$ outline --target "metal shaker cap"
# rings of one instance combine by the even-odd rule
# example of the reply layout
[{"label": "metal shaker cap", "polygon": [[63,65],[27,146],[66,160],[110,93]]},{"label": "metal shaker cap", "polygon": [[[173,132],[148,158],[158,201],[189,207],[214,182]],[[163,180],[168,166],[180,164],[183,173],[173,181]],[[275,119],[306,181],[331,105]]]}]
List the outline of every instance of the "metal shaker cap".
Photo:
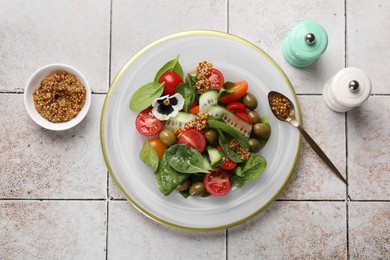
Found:
[{"label": "metal shaker cap", "polygon": [[336,102],[343,106],[352,108],[360,105],[367,100],[371,92],[372,87],[370,78],[368,76],[364,71],[358,68],[353,67],[349,67],[339,71],[334,77],[332,81],[331,87],[331,91]]}]

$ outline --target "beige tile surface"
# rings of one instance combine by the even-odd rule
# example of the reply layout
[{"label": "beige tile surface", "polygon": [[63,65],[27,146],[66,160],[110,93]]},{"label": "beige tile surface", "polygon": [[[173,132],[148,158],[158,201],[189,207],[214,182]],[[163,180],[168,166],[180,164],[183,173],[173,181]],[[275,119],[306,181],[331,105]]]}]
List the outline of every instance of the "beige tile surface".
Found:
[{"label": "beige tile surface", "polygon": [[360,107],[348,112],[348,167],[349,193],[352,200],[390,200],[390,184],[389,180],[390,168],[390,96],[372,96]]},{"label": "beige tile surface", "polygon": [[[280,199],[327,200],[334,199],[343,200],[346,196],[346,187],[318,156],[304,139],[302,150],[296,170],[289,184],[280,197]],[[344,114],[334,113],[326,107],[321,96],[299,96],[299,101],[301,106],[303,121],[303,127],[318,144],[328,156],[341,173],[345,176],[345,165],[346,161],[345,144],[345,118]]]},{"label": "beige tile surface", "polygon": [[112,199],[125,199],[125,198],[121,193],[117,186],[114,182],[110,174],[109,179],[109,198]]},{"label": "beige tile surface", "polygon": [[258,217],[243,225],[229,230],[228,233],[228,259],[346,259],[347,254],[346,239],[346,206],[344,202],[297,202],[277,201],[274,204]]},{"label": "beige tile surface", "polygon": [[70,0],[61,0],[57,1],[39,0],[33,1],[23,0],[7,1],[1,0],[0,5],[0,29],[1,33],[0,48],[1,63],[0,68],[0,91],[22,91],[28,79],[33,72],[45,65],[55,63],[64,63],[75,67],[83,73],[89,82],[91,87],[95,91],[103,92],[107,90],[108,84],[110,21],[109,1],[103,0],[88,0],[84,1]]},{"label": "beige tile surface", "polygon": [[[332,77],[336,72],[344,67],[344,57],[345,53],[344,48],[344,5],[343,1],[336,0],[326,1],[315,1],[297,0],[288,2],[281,0],[266,1],[248,0],[233,0],[229,2],[229,32],[245,38],[249,40],[268,53],[280,65],[287,75],[298,93],[322,93],[322,89],[328,78]],[[286,62],[282,54],[282,44],[289,32],[298,23],[305,20],[309,20],[317,22],[324,27],[328,34],[328,46],[325,52],[318,61],[308,68],[302,69],[298,69],[291,66]]]},{"label": "beige tile surface", "polygon": [[389,222],[390,210],[390,206],[388,202],[351,202],[348,207],[349,223],[349,249],[350,259],[389,259],[390,255],[390,227]]},{"label": "beige tile surface", "polygon": [[[390,3],[385,0],[332,0],[328,1],[234,0],[167,1],[115,0],[34,0],[0,1],[0,259],[245,259],[349,259],[389,259],[389,204],[390,142],[389,138],[390,94],[388,66],[389,54]],[[23,97],[20,93],[31,74],[40,67],[49,63],[60,62],[75,66],[85,74],[95,92],[105,93],[118,71],[129,58],[146,45],[168,34],[192,29],[208,29],[229,32],[249,40],[270,54],[287,74],[299,95],[305,129],[319,144],[341,172],[348,177],[349,185],[347,190],[304,141],[301,157],[293,178],[278,200],[261,214],[240,226],[224,231],[205,233],[192,233],[176,230],[159,224],[139,213],[129,202],[125,201],[107,174],[100,146],[99,133],[100,114],[105,94],[94,94],[91,109],[85,120],[76,128],[63,132],[44,131],[28,117],[23,106]],[[325,82],[346,65],[360,67],[368,73],[372,81],[374,95],[361,107],[345,114],[336,113],[326,108],[322,99],[322,90]],[[323,25],[329,36],[329,47],[316,63],[305,69],[296,69],[287,64],[282,55],[281,46],[288,33],[298,22],[306,19],[316,21]]]},{"label": "beige tile surface", "polygon": [[104,99],[104,95],[93,95],[90,110],[85,119],[76,127],[62,132],[56,132],[43,129],[29,118],[23,104],[23,95],[17,94],[0,94],[0,101],[0,148],[1,152],[0,169],[0,198],[52,198],[71,199],[106,198],[107,182],[106,169],[100,147],[99,136],[99,124],[101,107]]},{"label": "beige tile surface", "polygon": [[113,80],[115,76],[122,66],[138,51],[155,40],[173,33],[189,30],[207,29],[211,30],[226,31],[227,25],[227,5],[226,0],[214,0],[210,1],[206,0],[190,1],[183,0],[171,1],[137,1],[113,0],[113,4],[112,9],[113,13],[112,18],[112,40],[111,79]]},{"label": "beige tile surface", "polygon": [[73,259],[105,259],[106,254],[105,250],[106,232],[106,202],[102,201],[0,201],[0,259]]},{"label": "beige tile surface", "polygon": [[347,65],[360,68],[366,72],[371,79],[373,86],[372,93],[390,94],[389,82],[390,78],[388,62],[390,59],[390,37],[387,37],[390,27],[390,2],[386,0],[375,0],[371,1],[359,0],[348,0],[347,3],[347,46]]},{"label": "beige tile surface", "polygon": [[126,201],[109,201],[109,208],[108,243],[108,259],[127,259],[131,256],[132,259],[151,259],[156,257],[160,259],[225,259],[226,245],[225,231],[209,233],[195,233],[180,231],[173,229],[151,221],[140,213]]}]

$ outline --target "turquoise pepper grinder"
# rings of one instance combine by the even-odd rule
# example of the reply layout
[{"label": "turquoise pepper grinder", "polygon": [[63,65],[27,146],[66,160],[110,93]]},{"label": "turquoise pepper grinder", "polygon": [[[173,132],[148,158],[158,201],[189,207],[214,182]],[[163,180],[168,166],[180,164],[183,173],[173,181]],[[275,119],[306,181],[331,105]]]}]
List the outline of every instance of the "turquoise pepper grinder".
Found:
[{"label": "turquoise pepper grinder", "polygon": [[307,67],[313,63],[323,54],[327,47],[328,43],[328,37],[326,32],[324,28],[319,24],[315,22],[309,21],[304,21],[297,24],[291,31],[286,38],[283,44],[283,54],[287,62],[291,65],[298,68],[302,68]]}]

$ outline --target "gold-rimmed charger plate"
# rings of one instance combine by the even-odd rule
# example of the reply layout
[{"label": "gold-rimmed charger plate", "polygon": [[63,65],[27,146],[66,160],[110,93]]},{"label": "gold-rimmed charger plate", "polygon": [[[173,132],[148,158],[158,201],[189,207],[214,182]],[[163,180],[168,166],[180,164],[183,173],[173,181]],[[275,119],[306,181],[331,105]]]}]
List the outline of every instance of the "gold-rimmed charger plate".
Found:
[{"label": "gold-rimmed charger plate", "polygon": [[[126,199],[145,215],[158,222],[172,227],[192,231],[212,231],[224,229],[240,224],[261,212],[273,202],[287,184],[295,168],[299,155],[302,141],[298,131],[274,118],[268,106],[267,93],[272,90],[283,93],[292,100],[301,119],[298,101],[291,83],[278,65],[263,51],[249,42],[234,35],[213,31],[188,31],[170,35],[152,43],[140,51],[127,62],[115,78],[106,97],[101,118],[101,142],[104,158],[112,178]],[[249,89],[259,100],[258,112],[262,115],[268,115],[272,130],[269,142],[259,153],[267,159],[267,168],[260,178],[240,188],[235,188],[224,197],[191,197],[184,199],[179,193],[175,192],[168,196],[161,194],[156,185],[154,173],[139,159],[139,152],[146,138],[140,135],[135,128],[136,113],[129,111],[129,101],[136,89],[153,80],[158,69],[169,60],[174,59],[177,55],[185,73],[195,69],[199,62],[205,60],[210,62],[224,74],[226,81],[246,80],[249,84]]]}]

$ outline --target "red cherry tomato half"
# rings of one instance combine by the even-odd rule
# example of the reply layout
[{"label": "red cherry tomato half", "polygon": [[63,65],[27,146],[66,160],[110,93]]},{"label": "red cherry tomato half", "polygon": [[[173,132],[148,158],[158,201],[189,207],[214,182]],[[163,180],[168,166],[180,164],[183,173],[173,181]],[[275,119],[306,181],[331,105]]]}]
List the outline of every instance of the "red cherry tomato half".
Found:
[{"label": "red cherry tomato half", "polygon": [[235,113],[239,112],[244,113],[246,112],[246,108],[245,105],[237,101],[232,101],[234,102],[231,102],[226,105],[226,109],[227,109],[234,112]]},{"label": "red cherry tomato half", "polygon": [[231,86],[227,88],[229,89],[233,89],[234,92],[232,93],[227,93],[221,96],[219,100],[220,102],[224,103],[228,103],[239,100],[240,99],[244,96],[247,91],[248,87],[248,85],[247,81],[243,80],[235,83]]},{"label": "red cherry tomato half", "polygon": [[196,114],[195,115],[199,113],[200,109],[199,105],[195,106],[194,106],[190,109],[190,113],[192,114]]},{"label": "red cherry tomato half", "polygon": [[168,71],[161,76],[159,80],[159,83],[165,82],[163,94],[166,95],[173,95],[176,93],[176,89],[179,84],[183,82],[183,79],[177,73],[170,71]]},{"label": "red cherry tomato half", "polygon": [[248,123],[253,124],[253,120],[252,119],[248,114],[240,112],[237,112],[236,115],[241,118],[248,122]]},{"label": "red cherry tomato half", "polygon": [[211,70],[211,74],[209,78],[210,84],[210,88],[213,89],[220,90],[223,86],[224,82],[224,78],[222,73],[218,70],[213,68]]},{"label": "red cherry tomato half", "polygon": [[[234,170],[232,169],[236,168],[237,164],[233,161],[229,159],[226,155],[224,155],[225,159],[219,167],[224,170]],[[222,148],[219,146],[218,145],[217,149],[222,152],[223,152]]]},{"label": "red cherry tomato half", "polygon": [[231,185],[229,179],[229,173],[226,171],[214,171],[204,176],[204,185],[206,190],[211,194],[217,196],[221,196],[225,195],[230,191]]},{"label": "red cherry tomato half", "polygon": [[162,122],[155,117],[152,112],[152,108],[149,108],[144,110],[139,113],[136,119],[136,128],[140,134],[141,134],[145,136],[151,136],[156,134],[161,131],[162,127]]},{"label": "red cherry tomato half", "polygon": [[185,144],[188,146],[197,149],[201,154],[205,149],[206,145],[206,141],[204,136],[200,131],[191,128],[184,131],[181,135],[178,140],[178,144]]}]

